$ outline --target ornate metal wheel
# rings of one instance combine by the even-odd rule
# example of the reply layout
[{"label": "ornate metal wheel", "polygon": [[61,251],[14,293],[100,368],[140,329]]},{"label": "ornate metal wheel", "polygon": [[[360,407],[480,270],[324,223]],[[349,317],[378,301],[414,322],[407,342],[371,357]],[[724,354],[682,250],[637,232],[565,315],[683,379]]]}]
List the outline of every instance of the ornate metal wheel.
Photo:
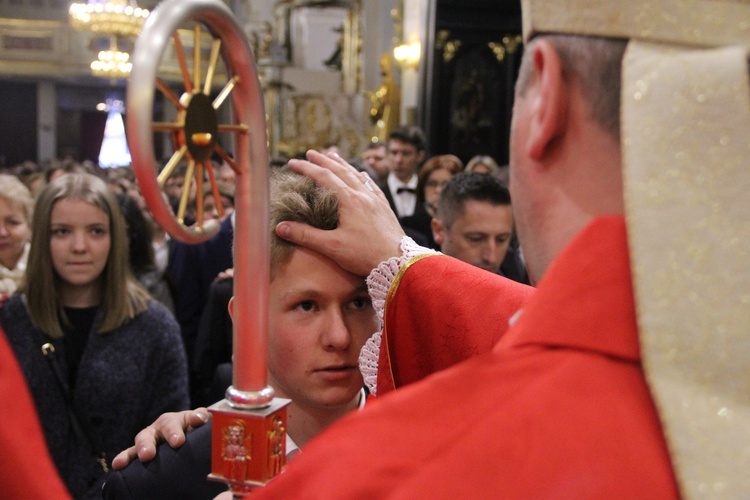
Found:
[{"label": "ornate metal wheel", "polygon": [[[212,156],[218,155],[239,174],[249,171],[248,162],[254,160],[267,161],[265,124],[262,99],[253,60],[242,31],[236,24],[229,9],[219,2],[204,0],[169,0],[161,3],[149,16],[137,41],[132,59],[133,67],[127,94],[127,128],[134,168],[140,186],[156,219],[175,238],[185,242],[194,243],[206,240],[218,230],[217,222],[203,220],[204,184],[209,183],[220,215],[223,211],[211,162]],[[161,60],[169,48],[177,57],[184,92],[178,96],[158,74]],[[176,215],[161,194],[164,184],[175,172],[177,165],[187,162],[187,169]],[[165,133],[171,135],[174,151],[164,168],[159,170],[154,159],[153,133]],[[155,89],[163,93],[166,103],[175,107],[176,119],[171,122],[156,122],[152,121]],[[227,82],[215,98],[211,98],[217,68],[222,61],[226,67]],[[234,159],[219,144],[219,134],[235,134]],[[192,191],[195,191],[196,223],[189,227],[184,222]],[[219,110],[231,98],[234,118],[231,123],[220,123]],[[178,30],[187,27],[192,31],[192,54],[187,53]],[[211,42],[210,51],[206,61],[201,46],[207,36]],[[252,159],[242,151],[255,152]]]},{"label": "ornate metal wheel", "polygon": [[[235,169],[234,280],[234,345],[233,384],[226,394],[231,406],[246,408],[263,407],[273,399],[273,389],[266,385],[268,306],[268,284],[270,280],[268,185],[269,163],[263,99],[251,51],[244,34],[228,7],[219,0],[166,0],[158,5],[148,17],[136,42],[132,59],[133,67],[127,91],[127,130],[134,171],[143,194],[155,218],[174,238],[189,243],[198,243],[211,237],[218,229],[218,223],[202,221],[202,200],[204,183],[210,183],[216,200],[220,200],[210,164],[211,157],[215,152]],[[175,49],[184,92],[178,97],[158,76],[161,60],[170,45]],[[173,213],[162,192],[162,186],[184,159],[188,167],[177,214]],[[153,133],[167,133],[172,137],[175,151],[161,172],[155,167]],[[155,88],[160,90],[177,111],[174,122],[153,122]],[[198,222],[189,228],[184,223],[185,211],[192,186],[196,187]],[[227,83],[214,99],[209,96],[220,58],[226,67]],[[191,30],[194,50],[191,59],[187,57],[177,30],[186,26]],[[221,133],[233,134],[234,153],[231,158],[216,141]],[[232,123],[220,123],[218,110],[228,99],[231,104]],[[205,74],[201,46],[205,29],[211,41]]]}]

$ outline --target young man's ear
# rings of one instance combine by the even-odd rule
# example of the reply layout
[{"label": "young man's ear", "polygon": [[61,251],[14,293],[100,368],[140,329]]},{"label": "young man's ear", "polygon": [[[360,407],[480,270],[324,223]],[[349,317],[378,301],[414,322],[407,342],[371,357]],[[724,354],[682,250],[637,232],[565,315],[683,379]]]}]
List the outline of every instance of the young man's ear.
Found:
[{"label": "young man's ear", "polygon": [[233,321],[233,311],[234,301],[234,297],[232,296],[229,301],[228,304],[228,310],[229,314]]},{"label": "young man's ear", "polygon": [[565,132],[568,107],[568,86],[563,77],[563,67],[559,56],[552,44],[545,40],[539,40],[532,48],[532,63],[534,68],[535,76],[529,84],[534,87],[528,94],[531,108],[531,116],[530,127],[527,142],[527,151],[530,157],[537,161],[541,160],[557,137]]},{"label": "young man's ear", "polygon": [[442,221],[436,218],[432,218],[431,223],[431,227],[434,241],[437,245],[441,246],[445,240],[445,235],[444,233],[445,229],[443,225]]}]

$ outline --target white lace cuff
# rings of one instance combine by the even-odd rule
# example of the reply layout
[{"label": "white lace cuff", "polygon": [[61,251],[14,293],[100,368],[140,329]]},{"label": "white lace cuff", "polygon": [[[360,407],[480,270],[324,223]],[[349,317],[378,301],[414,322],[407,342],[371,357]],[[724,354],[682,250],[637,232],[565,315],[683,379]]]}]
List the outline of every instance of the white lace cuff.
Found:
[{"label": "white lace cuff", "polygon": [[379,264],[369,275],[366,280],[368,291],[378,318],[381,330],[372,335],[367,341],[360,352],[359,361],[360,368],[365,384],[374,396],[377,392],[377,381],[378,363],[384,316],[385,301],[392,282],[402,266],[416,256],[428,254],[438,254],[435,250],[417,245],[410,237],[404,236],[400,242],[401,256],[391,258]]}]

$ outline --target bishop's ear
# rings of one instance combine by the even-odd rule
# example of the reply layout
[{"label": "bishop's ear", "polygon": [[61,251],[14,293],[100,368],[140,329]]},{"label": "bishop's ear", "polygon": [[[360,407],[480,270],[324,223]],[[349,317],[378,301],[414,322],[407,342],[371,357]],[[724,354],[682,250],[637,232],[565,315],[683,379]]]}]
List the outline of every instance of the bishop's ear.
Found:
[{"label": "bishop's ear", "polygon": [[551,43],[542,39],[532,46],[532,62],[535,74],[531,84],[534,88],[528,92],[531,108],[531,120],[527,143],[528,153],[533,160],[540,161],[558,136],[564,132],[568,105],[568,88],[563,75],[563,69],[559,55]]}]

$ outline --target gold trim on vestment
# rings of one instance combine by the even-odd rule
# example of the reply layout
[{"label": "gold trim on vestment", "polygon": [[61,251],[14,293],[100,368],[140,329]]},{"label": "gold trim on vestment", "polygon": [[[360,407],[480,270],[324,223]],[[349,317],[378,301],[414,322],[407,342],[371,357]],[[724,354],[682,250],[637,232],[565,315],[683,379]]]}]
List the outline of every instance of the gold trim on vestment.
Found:
[{"label": "gold trim on vestment", "polygon": [[[392,298],[396,293],[404,273],[415,263],[427,257],[441,256],[444,254],[436,253],[427,253],[425,254],[421,254],[411,258],[400,267],[398,272],[392,281],[387,294],[384,309],[384,333],[387,327],[386,314]],[[384,346],[386,350],[386,355],[391,379],[394,389],[396,388],[396,383],[393,371],[393,365],[390,352],[392,352],[388,344],[390,336],[386,332]]]}]

